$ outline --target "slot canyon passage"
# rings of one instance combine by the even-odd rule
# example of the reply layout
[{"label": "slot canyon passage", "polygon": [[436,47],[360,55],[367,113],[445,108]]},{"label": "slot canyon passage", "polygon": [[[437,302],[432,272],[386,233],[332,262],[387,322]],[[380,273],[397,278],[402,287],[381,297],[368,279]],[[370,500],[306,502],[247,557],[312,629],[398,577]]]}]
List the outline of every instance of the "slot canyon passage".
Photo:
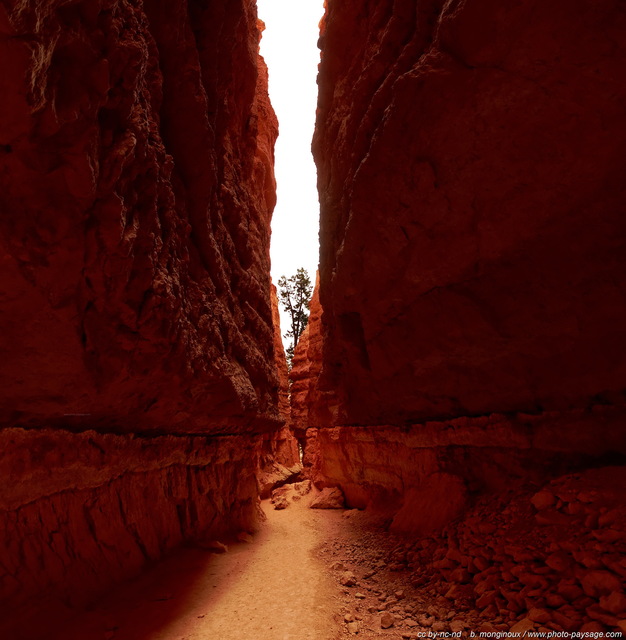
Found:
[{"label": "slot canyon passage", "polygon": [[267,70],[258,51],[261,28],[254,0],[1,0],[0,5],[0,312],[0,639],[173,640],[501,637],[619,638],[626,630],[626,4],[621,0],[327,0],[320,35],[319,99],[313,145],[320,201],[320,268],[308,325],[297,347],[289,382],[269,259],[270,221],[276,198],[272,153],[279,126],[267,96]]}]

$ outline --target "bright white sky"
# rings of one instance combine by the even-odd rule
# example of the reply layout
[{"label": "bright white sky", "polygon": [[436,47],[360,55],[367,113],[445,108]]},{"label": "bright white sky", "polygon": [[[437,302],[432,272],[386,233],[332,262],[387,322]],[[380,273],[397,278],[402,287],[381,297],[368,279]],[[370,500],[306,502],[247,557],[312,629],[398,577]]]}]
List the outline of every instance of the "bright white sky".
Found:
[{"label": "bright white sky", "polygon": [[[269,68],[269,95],[279,122],[279,135],[275,149],[276,157],[275,172],[277,183],[277,205],[273,214],[271,247],[272,277],[275,285],[281,275],[291,276],[300,267],[306,268],[313,282],[319,259],[319,206],[316,185],[316,172],[311,153],[311,141],[314,128],[317,93],[316,79],[320,53],[317,47],[319,32],[318,24],[323,14],[323,0],[257,0],[259,17],[267,25],[261,41],[261,53]],[[288,325],[281,314],[281,326],[284,334]]]}]

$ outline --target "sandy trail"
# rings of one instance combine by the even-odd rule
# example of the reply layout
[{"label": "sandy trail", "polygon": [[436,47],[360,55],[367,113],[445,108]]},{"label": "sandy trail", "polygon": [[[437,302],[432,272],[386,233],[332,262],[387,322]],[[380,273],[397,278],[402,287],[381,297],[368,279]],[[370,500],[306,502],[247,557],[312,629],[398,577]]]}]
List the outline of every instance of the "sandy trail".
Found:
[{"label": "sandy trail", "polygon": [[293,503],[286,511],[276,511],[268,504],[262,505],[268,519],[252,542],[233,545],[225,555],[215,555],[201,550],[187,550],[180,552],[140,578],[126,585],[114,595],[102,601],[91,611],[74,620],[70,627],[53,636],[57,640],[215,640],[334,640],[341,634],[332,614],[338,609],[338,587],[315,550],[325,539],[336,514],[309,509],[300,503]]}]

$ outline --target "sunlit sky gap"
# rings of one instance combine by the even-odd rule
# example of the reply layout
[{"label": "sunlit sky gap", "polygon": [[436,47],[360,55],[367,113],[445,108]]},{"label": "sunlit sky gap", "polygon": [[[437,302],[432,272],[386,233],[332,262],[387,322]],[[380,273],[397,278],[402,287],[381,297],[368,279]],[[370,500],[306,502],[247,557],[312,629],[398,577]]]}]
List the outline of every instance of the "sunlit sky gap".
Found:
[{"label": "sunlit sky gap", "polygon": [[[311,141],[314,128],[317,93],[316,77],[320,54],[317,45],[319,33],[318,25],[323,13],[323,0],[258,0],[258,16],[267,25],[261,41],[261,53],[269,68],[269,95],[279,122],[279,135],[275,150],[276,156],[277,204],[273,215],[271,248],[272,278],[275,284],[281,275],[291,275],[300,267],[306,267],[313,281],[319,260],[319,206],[316,185],[316,172],[311,153]],[[281,326],[284,333],[289,325],[285,316],[281,313]]]}]

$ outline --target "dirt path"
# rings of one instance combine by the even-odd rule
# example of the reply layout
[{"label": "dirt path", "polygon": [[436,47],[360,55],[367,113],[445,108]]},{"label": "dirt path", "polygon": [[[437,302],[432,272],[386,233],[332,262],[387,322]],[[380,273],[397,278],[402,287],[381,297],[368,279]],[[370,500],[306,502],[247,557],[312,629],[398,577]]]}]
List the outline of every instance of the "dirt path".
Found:
[{"label": "dirt path", "polygon": [[252,542],[233,545],[226,554],[216,555],[198,550],[186,550],[162,563],[154,570],[129,584],[58,634],[55,638],[67,640],[335,640],[341,633],[333,615],[339,608],[337,585],[316,550],[324,541],[331,522],[340,514],[307,509],[303,504],[294,504],[284,511],[276,511],[267,504],[262,505],[268,519]]}]

